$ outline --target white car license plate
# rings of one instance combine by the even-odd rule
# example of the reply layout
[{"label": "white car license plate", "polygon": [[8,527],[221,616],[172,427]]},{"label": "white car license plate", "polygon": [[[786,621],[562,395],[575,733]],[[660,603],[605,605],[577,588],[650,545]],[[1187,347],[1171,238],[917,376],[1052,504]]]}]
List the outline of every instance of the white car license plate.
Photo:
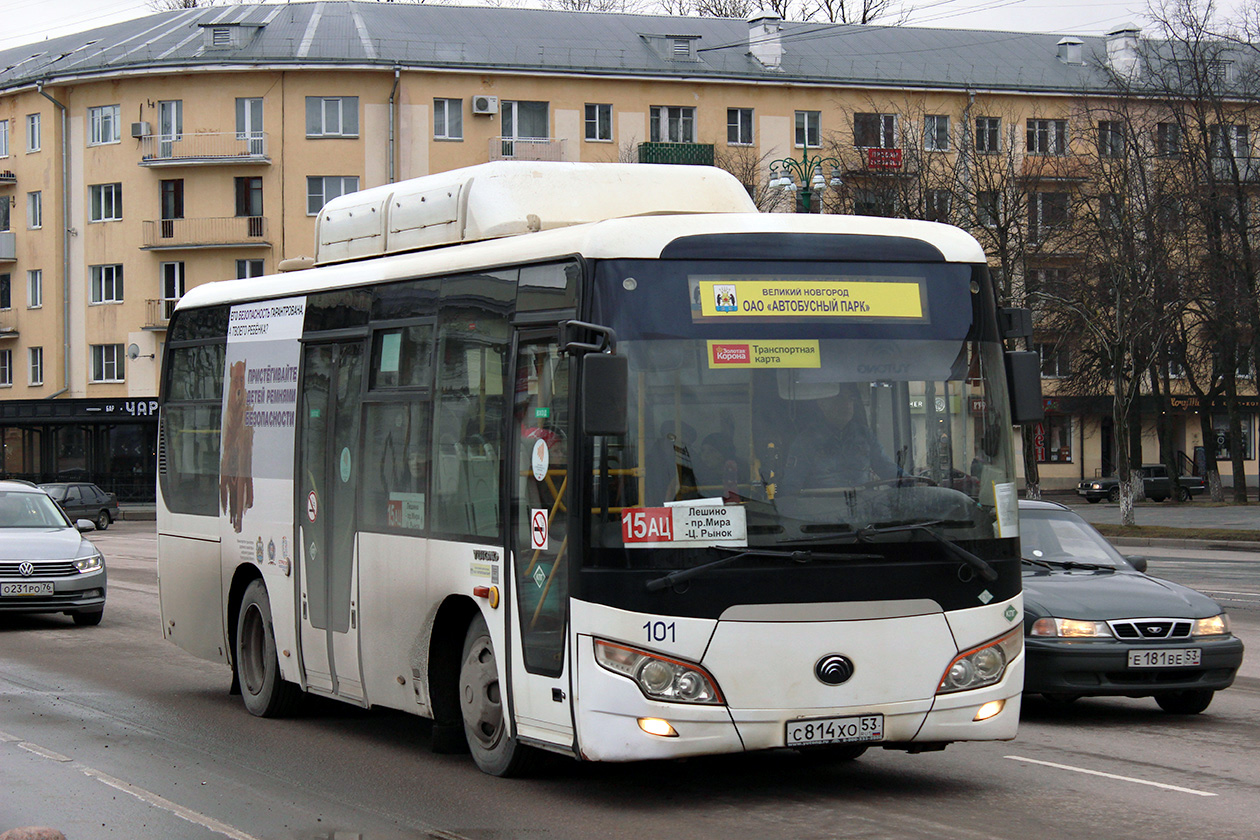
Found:
[{"label": "white car license plate", "polygon": [[27,596],[52,595],[54,591],[52,582],[30,582],[26,583],[8,583],[0,584],[0,596]]},{"label": "white car license plate", "polygon": [[1201,665],[1201,649],[1161,649],[1159,650],[1133,650],[1128,652],[1128,668],[1162,668],[1193,667]]},{"label": "white car license plate", "polygon": [[806,720],[795,720],[787,722],[785,742],[786,746],[798,746],[840,743],[878,741],[883,740],[883,714],[866,715]]}]

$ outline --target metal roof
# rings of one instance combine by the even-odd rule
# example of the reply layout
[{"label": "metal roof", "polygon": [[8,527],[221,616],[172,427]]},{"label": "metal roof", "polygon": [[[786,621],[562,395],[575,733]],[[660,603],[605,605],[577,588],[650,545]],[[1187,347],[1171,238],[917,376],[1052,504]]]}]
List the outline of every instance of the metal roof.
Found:
[{"label": "metal roof", "polygon": [[[854,86],[914,87],[1072,93],[1104,87],[1097,60],[1107,52],[1104,37],[1081,37],[1083,64],[1065,64],[1056,56],[1063,34],[1048,34],[782,22],[784,55],[780,69],[767,69],[748,53],[749,24],[746,20],[375,2],[311,2],[276,5],[231,5],[166,12],[0,52],[0,90],[153,69],[208,69],[280,66],[366,66],[459,69],[475,72],[525,72]],[[668,38],[694,38],[692,60],[670,60]]]}]

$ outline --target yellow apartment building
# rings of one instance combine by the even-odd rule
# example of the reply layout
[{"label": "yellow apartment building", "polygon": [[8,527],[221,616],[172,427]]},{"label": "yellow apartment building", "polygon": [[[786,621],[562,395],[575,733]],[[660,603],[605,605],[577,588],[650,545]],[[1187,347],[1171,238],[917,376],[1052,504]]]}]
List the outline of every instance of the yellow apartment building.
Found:
[{"label": "yellow apartment building", "polygon": [[[82,476],[131,500],[152,499],[155,470],[155,408],[165,330],[172,307],[187,290],[206,281],[273,274],[283,260],[312,255],[316,215],[325,201],[349,191],[497,159],[716,163],[735,172],[767,211],[803,209],[802,195],[774,187],[785,170],[774,161],[819,155],[834,159],[812,185],[811,211],[881,213],[883,199],[872,184],[944,167],[961,194],[973,190],[979,156],[1060,156],[1096,130],[1080,107],[1081,98],[1111,95],[1101,66],[1133,54],[1140,34],[1126,26],[1106,38],[783,22],[770,15],[741,20],[378,3],[320,2],[214,7],[164,13],[0,52],[0,426],[4,475],[38,481]],[[1043,488],[1066,488],[1106,467],[1105,397],[1053,399],[1039,447]],[[975,211],[924,191],[922,216],[976,227]],[[1188,409],[1179,431],[1187,453],[1202,445]],[[1249,471],[1255,476],[1255,405],[1250,406],[1247,443]]]}]

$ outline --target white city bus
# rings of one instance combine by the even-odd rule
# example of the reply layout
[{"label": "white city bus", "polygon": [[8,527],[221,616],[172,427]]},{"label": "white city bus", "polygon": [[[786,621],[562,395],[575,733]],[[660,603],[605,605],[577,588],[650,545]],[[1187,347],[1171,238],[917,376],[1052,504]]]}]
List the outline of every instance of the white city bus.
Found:
[{"label": "white city bus", "polygon": [[1023,676],[1022,619],[1012,426],[1039,410],[1035,356],[1003,349],[1027,319],[997,309],[981,249],[964,231],[933,223],[826,215],[758,214],[735,178],[708,167],[499,162],[341,196],[321,211],[313,268],[193,288],[176,307],[165,350],[159,453],[159,580],[164,637],[195,655],[228,664],[250,713],[282,715],[303,692],[432,717],[435,749],[469,749],[483,771],[512,775],[540,748],[585,760],[626,761],[792,747],[851,759],[872,745],[918,753],[958,741],[1014,738]]}]

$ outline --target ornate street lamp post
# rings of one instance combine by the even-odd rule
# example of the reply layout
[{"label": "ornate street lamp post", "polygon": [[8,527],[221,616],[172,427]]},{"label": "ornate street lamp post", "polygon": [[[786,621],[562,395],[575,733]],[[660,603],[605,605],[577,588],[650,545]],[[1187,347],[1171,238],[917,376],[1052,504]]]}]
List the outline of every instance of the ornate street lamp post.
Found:
[{"label": "ornate street lamp post", "polygon": [[[806,213],[811,212],[811,198],[816,192],[820,193],[828,186],[839,186],[841,182],[838,170],[840,162],[834,157],[808,156],[808,145],[803,145],[801,159],[787,158],[770,162],[770,188],[781,188],[790,193],[795,193],[797,189],[794,179],[799,179],[802,204]],[[823,178],[823,166],[828,164],[832,167],[830,182]]]}]

